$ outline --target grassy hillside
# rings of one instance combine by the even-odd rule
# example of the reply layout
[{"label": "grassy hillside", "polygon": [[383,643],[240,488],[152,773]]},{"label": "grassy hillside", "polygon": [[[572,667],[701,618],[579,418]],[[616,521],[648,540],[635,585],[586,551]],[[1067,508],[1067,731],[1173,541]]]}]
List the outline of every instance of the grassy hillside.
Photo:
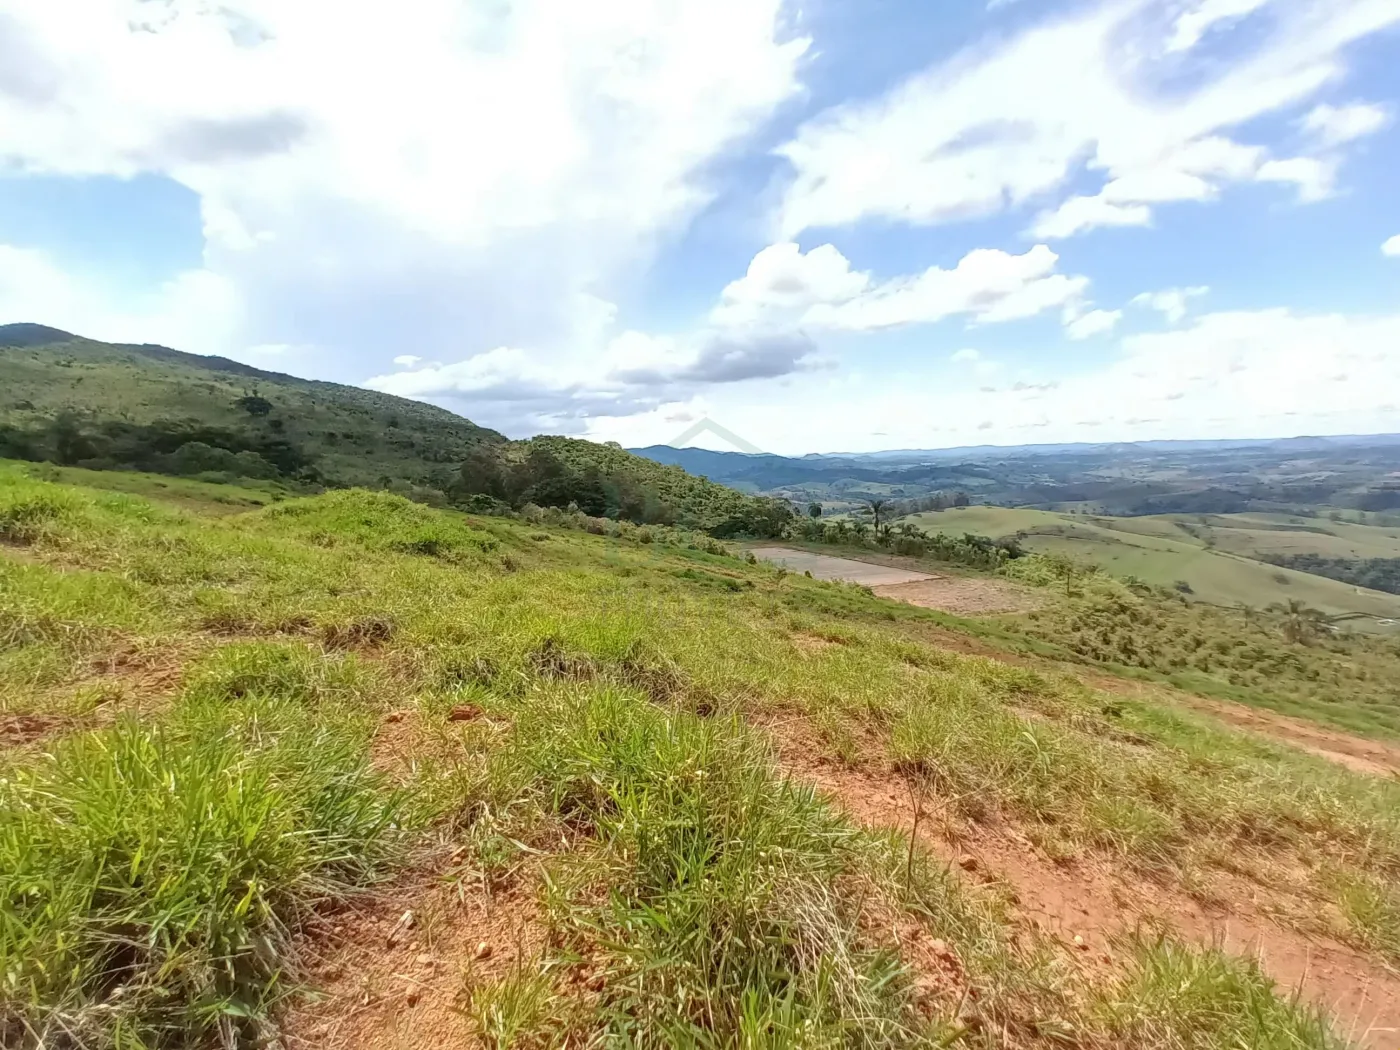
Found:
[{"label": "grassy hillside", "polygon": [[907,520],[928,531],[955,534],[971,532],[997,537],[1020,535],[1027,550],[1063,555],[1097,566],[1114,575],[1135,577],[1157,587],[1179,586],[1196,600],[1222,606],[1263,606],[1295,600],[1333,615],[1359,614],[1372,621],[1400,617],[1400,597],[1257,560],[1283,551],[1356,550],[1395,550],[1394,527],[1338,525],[1325,519],[1309,519],[1301,529],[1283,516],[1238,515],[1198,516],[1174,515],[1125,518],[1061,513],[1034,509],[975,506],[908,516]]},{"label": "grassy hillside", "polygon": [[[455,474],[457,465],[472,447],[505,441],[500,435],[438,407],[359,388],[300,379],[221,359],[188,354],[157,346],[105,344],[26,324],[0,326],[0,454],[76,465],[136,467],[166,473],[220,472],[236,476],[315,480],[330,485],[381,484],[383,479],[442,488]],[[190,442],[251,456],[239,464],[230,455],[180,456],[179,449]]]},{"label": "grassy hillside", "polygon": [[467,503],[473,495],[507,505],[578,506],[586,513],[648,523],[672,523],[724,533],[776,534],[790,515],[784,502],[752,497],[613,447],[557,437],[512,442],[444,409],[359,388],[298,379],[218,358],[201,357],[159,347],[102,344],[36,325],[0,325],[0,455],[90,469],[152,472],[241,485],[273,494],[357,485],[388,489],[431,504]]},{"label": "grassy hillside", "polygon": [[956,620],[684,544],[615,539],[427,508],[385,493],[344,490],[214,519],[117,493],[52,484],[6,466],[0,483],[0,699],[7,749],[0,757],[0,1037],[6,1046],[392,1046],[406,1030],[430,1032],[437,1045],[807,1047],[1348,1047],[1349,1036],[1320,1012],[1327,991],[1283,992],[1257,960],[1229,955],[1203,935],[1153,935],[1087,880],[1074,899],[1104,909],[1100,925],[1057,928],[1029,920],[1039,887],[1083,869],[1151,885],[1145,900],[1167,924],[1190,895],[1305,957],[1332,944],[1351,988],[1392,992],[1384,960],[1400,961],[1400,788],[1184,712],[1038,669],[949,651]]}]

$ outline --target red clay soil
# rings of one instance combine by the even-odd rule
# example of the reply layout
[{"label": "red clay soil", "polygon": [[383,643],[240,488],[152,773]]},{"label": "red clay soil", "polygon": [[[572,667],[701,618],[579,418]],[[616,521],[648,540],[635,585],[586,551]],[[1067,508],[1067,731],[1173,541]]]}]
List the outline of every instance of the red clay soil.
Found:
[{"label": "red clay soil", "polygon": [[1283,742],[1320,757],[1326,758],[1361,773],[1385,777],[1400,776],[1400,746],[1354,736],[1330,727],[1277,713],[1227,702],[1194,697],[1185,700],[1190,705],[1234,726]]},{"label": "red clay soil", "polygon": [[[1272,921],[1263,909],[1268,903],[1250,896],[1259,889],[1242,882],[1209,909],[1184,895],[1100,863],[1056,864],[1009,827],[980,827],[970,836],[928,804],[918,834],[928,848],[973,879],[1004,882],[1014,891],[1019,919],[1059,939],[1067,952],[1105,963],[1112,962],[1115,938],[1144,924],[1166,923],[1196,943],[1218,945],[1234,953],[1254,955],[1282,988],[1299,988],[1306,999],[1328,1009],[1343,1032],[1362,1045],[1392,1050],[1400,1044],[1400,974],[1374,959],[1326,937],[1310,936]],[[915,803],[900,776],[876,762],[852,769],[827,756],[807,725],[797,720],[771,725],[781,764],[792,776],[813,784],[864,826],[911,828]]]},{"label": "red clay soil", "polygon": [[0,748],[16,748],[30,746],[50,736],[65,731],[70,725],[72,720],[62,716],[45,714],[15,714],[0,714]]},{"label": "red clay soil", "polygon": [[492,897],[475,888],[463,893],[421,875],[417,884],[408,884],[327,920],[305,945],[302,953],[311,957],[306,983],[316,991],[288,1013],[281,1028],[287,1050],[460,1050],[481,1045],[467,1012],[471,990],[503,978],[517,966],[532,967],[545,941],[533,896],[516,886]]},{"label": "red clay soil", "polygon": [[941,576],[926,580],[900,584],[876,586],[871,589],[878,596],[901,601],[920,607],[938,610],[958,615],[980,615],[1026,611],[1036,606],[1035,596],[1023,588],[1002,580],[971,577]]}]

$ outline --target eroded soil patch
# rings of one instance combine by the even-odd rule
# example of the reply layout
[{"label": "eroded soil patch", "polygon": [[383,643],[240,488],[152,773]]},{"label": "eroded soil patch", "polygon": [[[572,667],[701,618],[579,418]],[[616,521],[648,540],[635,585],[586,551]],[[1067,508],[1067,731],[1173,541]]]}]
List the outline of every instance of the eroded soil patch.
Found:
[{"label": "eroded soil patch", "polygon": [[1380,776],[1400,776],[1400,746],[1354,736],[1341,731],[1281,714],[1229,702],[1191,696],[1187,701],[1190,705],[1234,726],[1286,743],[1306,752],[1334,761],[1357,772]]},{"label": "eroded soil patch", "polygon": [[1024,589],[1008,581],[986,578],[940,576],[918,581],[872,587],[876,595],[905,602],[917,606],[960,615],[981,615],[1022,612],[1033,608],[1036,604],[1032,595]]},{"label": "eroded soil patch", "polygon": [[1067,953],[1087,966],[1114,966],[1119,937],[1143,926],[1167,926],[1201,945],[1216,945],[1236,954],[1254,956],[1283,989],[1299,989],[1306,999],[1329,1010],[1342,1031],[1365,1046],[1392,1049],[1400,1035],[1400,974],[1374,959],[1324,936],[1312,936],[1274,922],[1268,914],[1275,906],[1264,889],[1240,879],[1213,880],[1209,906],[1172,889],[1118,869],[1103,857],[1056,864],[1013,827],[972,825],[952,817],[935,798],[918,798],[905,779],[873,754],[879,745],[868,739],[870,754],[852,766],[829,757],[829,749],[800,717],[769,723],[781,765],[791,775],[815,786],[862,826],[912,829],[919,806],[918,836],[926,847],[967,878],[983,882],[1000,880],[1009,886],[1016,900],[1015,918],[1057,939]]},{"label": "eroded soil patch", "polygon": [[304,947],[308,962],[307,984],[312,989],[284,1020],[283,1035],[288,1050],[453,1050],[480,1045],[468,1009],[472,990],[500,979],[519,967],[535,967],[546,939],[534,895],[524,887],[512,886],[495,894],[422,875],[328,919]]},{"label": "eroded soil patch", "polygon": [[0,748],[15,748],[33,745],[49,737],[66,731],[71,725],[73,720],[64,716],[32,713],[24,714],[10,713],[12,714],[0,714]]}]

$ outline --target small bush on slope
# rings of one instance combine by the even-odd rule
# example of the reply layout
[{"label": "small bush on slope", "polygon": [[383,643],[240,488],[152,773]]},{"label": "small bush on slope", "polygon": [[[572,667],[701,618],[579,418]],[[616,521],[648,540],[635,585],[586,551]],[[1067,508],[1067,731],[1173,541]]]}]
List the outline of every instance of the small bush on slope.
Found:
[{"label": "small bush on slope", "polygon": [[[1022,581],[1049,588],[1056,597],[1043,608],[1023,616],[1003,618],[1002,625],[1061,646],[1077,658],[1120,667],[1138,668],[1167,679],[1180,686],[1283,711],[1378,737],[1400,738],[1400,643],[1395,638],[1323,632],[1306,644],[1288,640],[1282,618],[1265,610],[1228,610],[1182,600],[1148,588],[1134,588],[1105,575],[1036,555],[1010,563],[1007,572]],[[1060,599],[1059,587],[1068,587],[1070,594]],[[1069,576],[1054,574],[1057,566]]]}]

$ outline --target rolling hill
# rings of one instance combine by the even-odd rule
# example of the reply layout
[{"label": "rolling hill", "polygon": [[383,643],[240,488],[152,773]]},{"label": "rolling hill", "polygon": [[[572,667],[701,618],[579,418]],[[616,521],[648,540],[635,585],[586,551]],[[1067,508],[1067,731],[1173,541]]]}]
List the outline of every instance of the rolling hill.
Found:
[{"label": "rolling hill", "polygon": [[216,357],[204,357],[153,345],[106,344],[33,323],[0,326],[0,456],[88,469],[137,471],[283,488],[290,493],[357,486],[385,489],[435,504],[577,506],[588,514],[649,523],[673,523],[725,534],[775,535],[790,515],[786,502],[753,496],[612,446],[552,436],[515,442],[442,408],[353,386],[307,380]]},{"label": "rolling hill", "polygon": [[1295,599],[1335,617],[1353,613],[1376,620],[1400,619],[1400,597],[1264,561],[1278,552],[1334,554],[1356,550],[1368,557],[1393,557],[1400,549],[1399,529],[1383,527],[1255,514],[1191,516],[1170,515],[1127,518],[1071,514],[1036,509],[974,506],[910,515],[902,519],[933,533],[978,533],[996,538],[1019,536],[1024,547],[1034,552],[1062,554],[1097,566],[1117,576],[1132,576],[1154,585],[1180,588],[1197,600],[1220,606],[1263,606]]},{"label": "rolling hill", "polygon": [[221,358],[200,356],[152,345],[105,344],[36,324],[0,325],[0,454],[74,465],[139,467],[163,473],[191,473],[179,461],[161,462],[192,441],[245,456],[241,466],[211,454],[205,464],[187,453],[188,465],[248,477],[266,476],[320,482],[328,485],[381,484],[384,479],[441,488],[471,447],[503,443],[503,436],[438,407],[356,387],[302,379]]},{"label": "rolling hill", "polygon": [[0,1046],[45,1047],[564,1047],[947,1047],[1370,1050],[1351,1035],[1400,1025],[1399,755],[1392,745],[1217,704],[1060,658],[1147,637],[1184,675],[1227,659],[1248,688],[1309,681],[1363,721],[1353,685],[1365,671],[1377,730],[1395,724],[1394,655],[1378,651],[1354,668],[1334,645],[1291,647],[1256,624],[1225,639],[1195,618],[1239,619],[1159,597],[1140,603],[1111,585],[1097,602],[1048,594],[1042,621],[1021,621],[1046,642],[761,564],[661,529],[611,534],[430,508],[384,491],[336,490],[230,514],[90,488],[71,469],[0,464]]}]

